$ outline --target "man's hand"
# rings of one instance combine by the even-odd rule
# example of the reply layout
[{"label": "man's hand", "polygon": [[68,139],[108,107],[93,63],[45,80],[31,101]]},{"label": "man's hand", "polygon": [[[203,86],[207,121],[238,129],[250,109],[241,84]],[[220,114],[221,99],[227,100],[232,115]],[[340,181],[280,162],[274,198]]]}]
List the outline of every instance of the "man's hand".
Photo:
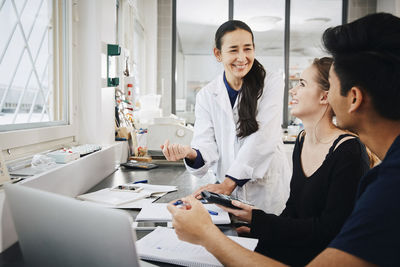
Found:
[{"label": "man's hand", "polygon": [[236,183],[232,180],[229,178],[225,178],[225,180],[220,184],[209,184],[205,186],[203,186],[196,190],[192,195],[197,198],[200,199],[201,197],[201,192],[205,190],[210,192],[227,195],[230,195],[236,187]]},{"label": "man's hand", "polygon": [[189,158],[187,159],[194,160],[197,156],[197,155],[196,151],[189,146],[178,144],[169,144],[169,140],[166,140],[164,144],[160,146],[164,155],[168,161],[176,161],[185,158]]},{"label": "man's hand", "polygon": [[[189,196],[181,199],[185,205],[186,208],[174,206],[171,201],[167,207],[173,218],[172,223],[176,233],[179,239],[188,242],[195,244],[203,245],[204,242],[206,242],[206,238],[216,231],[219,232],[219,229],[214,225],[210,216],[206,209],[204,208],[203,204],[192,196]],[[191,207],[188,210],[187,207]]]}]

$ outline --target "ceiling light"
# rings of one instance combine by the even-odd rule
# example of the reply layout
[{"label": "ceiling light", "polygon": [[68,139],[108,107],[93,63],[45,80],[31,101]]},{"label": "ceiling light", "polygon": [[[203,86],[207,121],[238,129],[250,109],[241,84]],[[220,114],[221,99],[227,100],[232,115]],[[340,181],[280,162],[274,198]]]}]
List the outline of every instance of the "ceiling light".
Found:
[{"label": "ceiling light", "polygon": [[305,19],[304,22],[308,24],[312,24],[315,25],[319,24],[323,24],[332,20],[330,18],[322,17],[315,17],[317,18],[313,18]]},{"label": "ceiling light", "polygon": [[273,29],[276,25],[276,23],[282,20],[280,17],[268,16],[258,16],[250,18],[247,22],[248,22],[248,24],[253,31],[267,31]]}]

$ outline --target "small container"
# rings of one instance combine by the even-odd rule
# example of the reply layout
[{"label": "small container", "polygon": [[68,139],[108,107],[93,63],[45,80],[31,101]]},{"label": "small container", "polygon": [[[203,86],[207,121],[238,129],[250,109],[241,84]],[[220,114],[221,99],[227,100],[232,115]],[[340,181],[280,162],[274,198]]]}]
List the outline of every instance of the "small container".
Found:
[{"label": "small container", "polygon": [[288,128],[288,137],[291,138],[295,138],[293,139],[297,138],[297,136],[300,130],[300,126],[298,125],[289,125]]}]

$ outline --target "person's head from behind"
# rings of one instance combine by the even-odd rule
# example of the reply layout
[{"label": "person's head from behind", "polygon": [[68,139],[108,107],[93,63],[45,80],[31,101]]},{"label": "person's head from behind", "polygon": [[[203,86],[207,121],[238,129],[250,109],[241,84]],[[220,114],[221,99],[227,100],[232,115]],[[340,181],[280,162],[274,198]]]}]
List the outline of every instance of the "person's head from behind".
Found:
[{"label": "person's head from behind", "polygon": [[333,114],[327,100],[328,92],[330,86],[328,80],[329,76],[329,72],[333,59],[329,57],[324,57],[319,59],[318,58],[314,59],[313,63],[302,72],[298,84],[289,91],[292,97],[292,102],[291,115],[295,116],[303,120],[316,121],[320,120],[325,113],[332,119]]},{"label": "person's head from behind", "polygon": [[232,87],[236,83],[241,83],[241,93],[239,108],[239,118],[237,132],[237,137],[245,137],[257,131],[258,129],[258,124],[256,120],[257,100],[262,95],[266,73],[264,68],[255,58],[255,53],[254,36],[249,26],[244,22],[236,20],[231,20],[222,24],[215,33],[215,41],[214,54],[217,60],[223,64],[227,81]]},{"label": "person's head from behind", "polygon": [[326,49],[333,56],[334,62],[331,68],[329,81],[331,85],[328,100],[336,115],[338,126],[345,128],[357,133],[364,127],[360,126],[366,121],[381,120],[400,121],[400,111],[397,102],[400,97],[400,18],[384,13],[377,13],[359,19],[351,23],[327,29],[323,35],[323,42]]}]

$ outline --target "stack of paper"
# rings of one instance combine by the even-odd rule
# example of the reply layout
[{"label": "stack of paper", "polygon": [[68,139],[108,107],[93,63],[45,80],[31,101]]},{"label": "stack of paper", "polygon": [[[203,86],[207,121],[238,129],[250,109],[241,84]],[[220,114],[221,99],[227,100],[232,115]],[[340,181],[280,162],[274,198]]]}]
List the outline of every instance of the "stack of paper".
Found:
[{"label": "stack of paper", "polygon": [[[140,212],[136,217],[136,221],[172,221],[172,217],[170,213],[167,209],[167,203],[153,203],[143,206]],[[211,215],[212,221],[216,224],[230,224],[231,221],[228,212],[225,211],[213,204],[204,204],[205,208],[217,215]]]},{"label": "stack of paper", "polygon": [[86,194],[78,196],[77,197],[78,199],[96,202],[100,203],[113,205],[115,206],[123,204],[137,200],[142,199],[147,197],[147,193],[143,192],[134,193],[136,192],[130,192],[116,191],[110,188],[106,188],[101,190]]},{"label": "stack of paper", "polygon": [[[141,259],[164,262],[186,266],[223,266],[218,260],[203,247],[198,245],[195,245],[179,240],[176,235],[174,229],[173,229],[159,227],[152,232],[136,242],[137,251]],[[246,248],[253,251],[258,243],[257,239],[239,237],[229,236],[233,241]]]},{"label": "stack of paper", "polygon": [[104,206],[110,207],[125,208],[142,208],[142,206],[150,203],[157,199],[154,197],[159,197],[164,195],[169,192],[176,191],[178,187],[174,186],[153,185],[147,184],[128,184],[122,186],[134,186],[139,189],[136,191],[130,191],[116,190],[116,187],[112,188],[107,188],[97,191],[77,196],[78,199],[82,200],[95,202]]}]

